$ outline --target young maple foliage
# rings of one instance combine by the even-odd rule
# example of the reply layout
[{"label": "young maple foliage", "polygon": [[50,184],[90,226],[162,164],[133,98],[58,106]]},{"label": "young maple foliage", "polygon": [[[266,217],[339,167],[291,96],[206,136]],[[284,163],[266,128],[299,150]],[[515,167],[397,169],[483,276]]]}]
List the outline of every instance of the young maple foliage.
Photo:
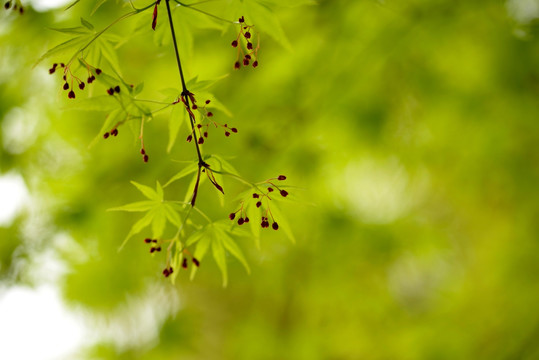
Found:
[{"label": "young maple foliage", "polygon": [[[176,37],[177,12],[189,12],[190,16],[210,19],[212,26],[232,27],[236,37],[231,43],[237,54],[231,69],[238,70],[246,66],[259,67],[260,35],[258,27],[248,20],[272,18],[269,28],[265,25],[260,28],[286,45],[286,38],[278,22],[262,1],[255,0],[248,5],[236,0],[230,6],[250,13],[231,20],[214,14],[196,4],[188,4],[175,0],[157,0],[138,7],[129,2],[130,9],[103,29],[97,30],[92,23],[81,17],[79,26],[55,30],[71,36],[68,40],[47,51],[37,62],[53,58],[60,59],[50,66],[48,73],[61,77],[61,87],[70,101],[77,101],[75,107],[86,110],[96,109],[109,112],[92,144],[120,136],[120,128],[127,123],[138,125],[139,152],[143,162],[151,164],[149,151],[144,142],[144,129],[155,115],[170,109],[168,151],[172,149],[184,124],[189,129],[185,140],[193,145],[194,160],[182,168],[163,185],[157,180],[155,188],[131,181],[146,199],[111,209],[111,211],[139,212],[144,214],[132,226],[121,246],[134,236],[146,231],[151,235],[143,236],[141,242],[148,245],[151,256],[163,255],[164,268],[162,274],[173,281],[182,272],[177,269],[190,269],[192,278],[210,250],[222,274],[223,286],[227,285],[227,252],[234,257],[250,272],[249,264],[237,243],[238,236],[245,235],[243,224],[249,224],[247,233],[258,241],[262,229],[282,230],[290,240],[294,240],[291,229],[281,214],[277,203],[288,198],[285,174],[253,184],[242,177],[231,164],[218,154],[206,154],[204,147],[215,135],[209,135],[215,131],[227,138],[238,133],[238,127],[221,121],[214,111],[227,109],[212,95],[207,92],[208,82],[185,78],[180,55],[180,45]],[[145,84],[133,85],[120,76],[118,58],[115,49],[119,44],[119,37],[113,33],[113,28],[128,18],[149,12],[148,23],[142,29],[155,33],[157,37],[170,36],[181,84],[168,83],[162,99],[143,99],[139,97]],[[238,181],[248,188],[240,195],[239,207],[227,217],[235,221],[232,225],[225,215],[220,219],[211,219],[204,211],[204,205],[197,202],[202,183],[207,180],[217,190],[216,196],[222,197],[226,193],[223,183],[224,176]],[[165,189],[171,184],[185,177],[192,177],[183,200],[165,198]],[[91,85],[98,95],[77,100]],[[105,1],[99,1],[93,10],[94,14]],[[11,8],[11,1],[7,2],[6,9]],[[76,4],[77,0],[68,9]]]}]

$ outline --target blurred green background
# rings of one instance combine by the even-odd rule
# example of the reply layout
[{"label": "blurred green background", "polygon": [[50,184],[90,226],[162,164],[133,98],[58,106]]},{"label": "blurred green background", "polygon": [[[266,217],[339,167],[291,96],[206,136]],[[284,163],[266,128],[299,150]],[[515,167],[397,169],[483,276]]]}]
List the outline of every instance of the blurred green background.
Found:
[{"label": "blurred green background", "polygon": [[[265,231],[259,251],[251,239],[238,240],[252,268],[250,276],[233,257],[229,257],[230,282],[224,289],[214,261],[205,261],[193,282],[183,273],[174,286],[162,277],[163,257],[151,257],[139,236],[132,239],[121,253],[116,251],[138,215],[106,212],[108,208],[142,199],[129,180],[149,185],[165,182],[183,166],[170,161],[194,159],[193,145],[184,142],[185,128],[172,152],[167,154],[168,127],[166,114],[153,120],[146,128],[145,142],[151,159],[147,165],[141,162],[136,135],[127,132],[87,149],[107,114],[71,110],[59,76],[48,75],[52,59],[33,68],[35,61],[49,48],[68,38],[46,28],[78,25],[82,15],[100,29],[128,10],[111,1],[90,16],[94,1],[83,1],[68,12],[60,10],[37,12],[28,5],[22,17],[2,9],[0,17],[0,173],[22,176],[31,198],[15,218],[0,226],[0,283],[5,294],[13,286],[37,287],[42,281],[54,281],[69,309],[82,315],[98,335],[67,358],[96,359],[539,359],[539,3],[533,0],[485,1],[412,0],[408,1],[320,1],[312,5],[276,7],[269,0],[272,18],[261,28],[260,67],[231,71],[236,55],[229,43],[236,37],[232,26],[219,30],[200,26],[190,9],[176,9],[187,21],[178,26],[179,38],[191,46],[180,46],[187,75],[209,80],[230,73],[211,90],[233,114],[232,120],[219,111],[216,115],[240,128],[236,137],[211,139],[204,151],[234,158],[230,161],[247,178],[255,181],[285,173],[298,201],[282,207],[298,241],[292,245],[281,232]],[[131,82],[145,82],[144,98],[159,98],[159,89],[180,86],[170,42],[161,47],[151,40],[151,11],[118,24],[113,31],[126,37],[144,20],[147,28],[117,50],[123,76]],[[224,208],[217,206],[215,192],[205,183],[198,205],[215,219],[225,218],[237,205],[234,195],[244,189],[228,178],[224,185],[230,195]],[[43,253],[64,266],[52,280],[47,280],[48,268],[43,266]],[[186,182],[166,190],[166,197],[183,199]],[[214,1],[200,7],[217,12],[226,1]],[[274,26],[278,18],[289,43]],[[165,7],[161,5],[159,20],[165,22]],[[42,322],[38,315],[29,324]]]}]

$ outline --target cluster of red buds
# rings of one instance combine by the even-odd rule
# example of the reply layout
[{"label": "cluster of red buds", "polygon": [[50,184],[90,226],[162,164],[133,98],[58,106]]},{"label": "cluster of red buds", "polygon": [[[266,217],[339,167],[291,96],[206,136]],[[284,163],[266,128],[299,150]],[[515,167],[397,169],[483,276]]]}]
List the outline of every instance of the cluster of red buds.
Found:
[{"label": "cluster of red buds", "polygon": [[107,88],[107,93],[112,96],[113,95],[116,93],[120,93],[120,86],[118,85],[113,88],[114,87],[112,87],[108,89]]},{"label": "cluster of red buds", "polygon": [[149,157],[146,153],[145,149],[143,148],[141,148],[140,152],[143,158],[143,162],[147,163],[149,159]]},{"label": "cluster of red buds", "polygon": [[169,266],[165,268],[162,273],[166,277],[170,276],[173,272],[173,268],[170,266]]},{"label": "cluster of red buds", "polygon": [[4,8],[7,10],[11,9],[10,8],[14,11],[18,11],[21,15],[24,13],[24,9],[20,1],[13,0],[9,0],[4,4]]},{"label": "cluster of red buds", "polygon": [[[252,63],[253,68],[256,68],[258,65],[258,51],[260,46],[258,40],[255,48],[252,41],[253,37],[252,30],[253,25],[249,25],[245,24],[244,15],[238,21],[240,25],[240,29],[236,39],[232,41],[231,46],[238,49],[236,61],[234,65],[234,69],[240,69],[242,65],[244,66],[248,66]],[[245,53],[241,44],[243,37],[245,44]]]},{"label": "cluster of red buds", "polygon": [[[259,208],[262,206],[262,201],[265,197],[268,200],[266,209],[263,212],[261,219],[261,228],[268,228],[270,224],[268,219],[271,218],[272,226],[273,230],[278,230],[279,226],[275,220],[272,213],[270,208],[269,201],[271,201],[270,193],[274,193],[274,188],[278,190],[280,195],[284,197],[288,196],[288,192],[285,190],[278,187],[272,180],[277,180],[281,181],[286,180],[286,176],[281,175],[276,178],[268,179],[264,183],[271,185],[267,187],[266,192],[256,192],[252,194],[252,198],[256,200],[256,207]],[[249,218],[245,215],[244,206],[244,202],[243,201],[240,209],[235,212],[229,214],[229,219],[234,220],[238,212],[240,216],[237,222],[240,226],[245,223],[249,222]]]},{"label": "cluster of red buds", "polygon": [[[62,89],[66,91],[69,90],[68,94],[68,98],[73,99],[77,96],[76,95],[74,89],[75,82],[80,90],[84,90],[86,85],[85,82],[71,72],[69,65],[67,66],[63,63],[54,63],[49,70],[49,74],[54,74],[58,67],[63,68],[63,74],[62,78],[64,82]],[[88,74],[87,83],[90,84],[96,79],[94,74],[93,74],[92,70],[98,75],[102,74],[102,70],[98,68],[95,68],[86,63],[81,59],[86,65],[87,70]]]},{"label": "cluster of red buds", "polygon": [[103,136],[104,139],[106,139],[110,137],[111,136],[115,136],[115,138],[118,134],[118,130],[116,127],[114,128],[109,132],[106,132]]},{"label": "cluster of red buds", "polygon": [[161,247],[158,245],[157,244],[158,240],[157,239],[145,238],[144,241],[147,244],[156,244],[151,246],[153,247],[150,248],[150,253],[159,252],[161,251]]},{"label": "cluster of red buds", "polygon": [[[199,260],[192,256],[191,255],[191,260],[194,265],[198,267],[200,266],[200,264]],[[188,259],[185,257],[184,256],[182,263],[182,268],[187,269],[188,267]]]},{"label": "cluster of red buds", "polygon": [[[229,127],[228,124],[222,124],[218,122],[213,119],[214,114],[206,108],[211,102],[211,100],[206,100],[204,106],[200,107],[196,104],[196,100],[191,92],[190,97],[192,103],[191,110],[198,110],[202,117],[196,126],[195,132],[198,132],[198,144],[204,144],[206,138],[208,138],[209,134],[210,125],[214,125],[216,129],[217,128],[222,128],[226,137],[229,137],[233,133],[237,133],[238,129],[234,127]],[[191,142],[193,139],[193,133],[190,133],[186,139],[187,142]],[[193,117],[195,118],[194,114],[188,110]]]}]

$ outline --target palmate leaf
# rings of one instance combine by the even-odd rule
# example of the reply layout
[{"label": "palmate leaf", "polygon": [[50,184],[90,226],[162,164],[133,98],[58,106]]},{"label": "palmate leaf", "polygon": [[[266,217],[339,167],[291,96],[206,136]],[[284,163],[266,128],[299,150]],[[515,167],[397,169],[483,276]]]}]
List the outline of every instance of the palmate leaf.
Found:
[{"label": "palmate leaf", "polygon": [[133,225],[130,231],[122,243],[118,250],[119,251],[124,247],[127,242],[133,235],[137,234],[141,231],[146,227],[149,226],[153,219],[154,214],[153,211],[150,211],[147,213]]},{"label": "palmate leaf", "polygon": [[102,139],[102,135],[106,132],[110,130],[113,125],[125,119],[127,115],[123,109],[118,108],[111,112],[106,118],[100,130],[96,136],[89,145],[89,149],[90,148],[95,145],[95,144],[98,140]]},{"label": "palmate leaf", "polygon": [[72,51],[77,48],[81,46],[88,41],[92,36],[91,32],[87,34],[78,36],[68,40],[52,48],[39,58],[34,65],[34,67],[38,65],[41,61],[54,55],[58,55],[67,51]]},{"label": "palmate leaf", "polygon": [[279,226],[279,230],[283,229],[283,231],[292,243],[295,244],[296,240],[294,235],[288,222],[284,216],[282,214],[275,202],[276,201],[272,201],[271,206],[271,212],[273,215]]},{"label": "palmate leaf", "polygon": [[216,238],[211,242],[212,248],[212,253],[215,260],[221,272],[223,281],[223,287],[226,287],[228,282],[228,277],[226,259],[226,255],[221,238]]},{"label": "palmate leaf", "polygon": [[132,184],[146,197],[151,200],[158,201],[162,201],[163,199],[163,194],[161,189],[161,197],[155,190],[150,187],[131,181],[131,185]]},{"label": "palmate leaf", "polygon": [[167,221],[178,227],[181,226],[181,218],[178,212],[183,210],[183,208],[173,203],[164,202],[164,194],[163,189],[159,182],[156,183],[156,189],[131,181],[131,182],[143,195],[149,199],[148,201],[142,201],[129,204],[122,206],[109,209],[109,211],[120,211],[137,212],[148,211],[139,221],[134,224],[126,238],[123,242],[120,248],[121,249],[131,237],[139,232],[146,227],[151,225],[152,233],[152,237],[157,239],[162,237],[166,227]]},{"label": "palmate leaf", "polygon": [[152,222],[152,234],[153,238],[157,239],[162,237],[166,224],[166,212],[163,206],[158,206],[151,210],[155,213],[154,214]]},{"label": "palmate leaf", "polygon": [[170,152],[176,140],[179,131],[182,126],[182,124],[187,123],[189,126],[189,117],[187,116],[187,112],[182,103],[180,103],[173,106],[170,114],[169,121],[169,140],[167,148],[167,152],[171,153]]},{"label": "palmate leaf", "polygon": [[[199,231],[197,236],[195,242],[197,242],[197,246],[193,255],[197,260],[202,261],[206,254],[208,250],[212,240],[208,230],[211,230],[211,224],[206,226],[203,230]],[[198,269],[199,268],[196,266],[191,267],[190,279],[193,280],[195,276]],[[188,241],[186,246],[188,246],[194,242]]]},{"label": "palmate leaf", "polygon": [[141,202],[136,202],[125,205],[118,207],[108,209],[108,211],[117,211],[136,212],[140,212],[147,211],[154,207],[155,205],[155,201],[139,201]]},{"label": "palmate leaf", "polygon": [[250,275],[250,268],[241,250],[232,237],[228,233],[229,226],[228,222],[218,222],[214,224],[217,237],[221,240],[223,245],[228,252],[240,261],[245,268]]}]

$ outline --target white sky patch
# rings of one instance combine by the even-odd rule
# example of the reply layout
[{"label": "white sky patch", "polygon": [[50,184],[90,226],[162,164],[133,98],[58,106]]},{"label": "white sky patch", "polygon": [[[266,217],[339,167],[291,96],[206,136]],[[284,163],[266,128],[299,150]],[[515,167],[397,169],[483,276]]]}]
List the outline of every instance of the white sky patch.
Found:
[{"label": "white sky patch", "polygon": [[0,206],[0,226],[9,226],[19,212],[23,209],[25,205],[29,203],[29,194],[23,179],[19,174],[13,173],[9,173],[0,177],[0,197],[1,201]]},{"label": "white sky patch", "polygon": [[80,347],[83,343],[85,332],[83,322],[72,313],[67,310],[62,301],[58,289],[52,285],[42,285],[35,289],[26,288],[21,286],[12,287],[6,292],[0,291],[0,337],[1,341],[0,354],[1,359],[19,360],[36,359],[48,360],[65,358]]},{"label": "white sky patch", "polygon": [[519,22],[524,23],[528,23],[533,20],[539,17],[539,0],[508,0],[506,4],[509,15]]},{"label": "white sky patch", "polygon": [[379,159],[365,156],[361,160],[350,162],[344,169],[338,176],[332,179],[332,186],[334,193],[339,195],[347,204],[353,213],[366,223],[383,224],[390,223],[405,215],[423,196],[428,185],[428,173],[424,170],[412,177],[402,163],[397,158]]},{"label": "white sky patch", "polygon": [[31,3],[33,8],[37,10],[42,12],[54,9],[67,7],[69,3],[70,4],[74,2],[74,0],[31,0],[30,3]]}]

